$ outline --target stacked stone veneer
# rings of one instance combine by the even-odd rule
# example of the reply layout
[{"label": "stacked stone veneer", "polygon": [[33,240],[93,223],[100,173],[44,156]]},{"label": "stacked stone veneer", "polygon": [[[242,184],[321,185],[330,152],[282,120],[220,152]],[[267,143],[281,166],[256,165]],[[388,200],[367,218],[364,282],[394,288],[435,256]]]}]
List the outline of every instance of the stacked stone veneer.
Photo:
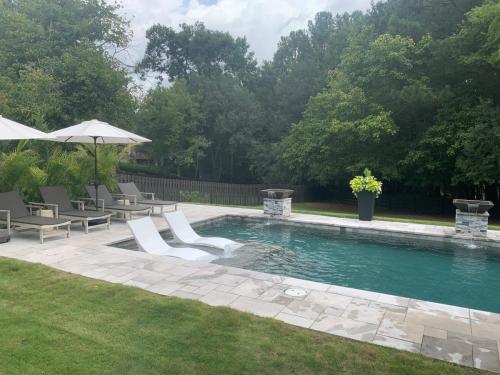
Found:
[{"label": "stacked stone veneer", "polygon": [[487,212],[480,214],[473,213],[467,212],[462,212],[457,209],[456,212],[456,224],[455,226],[457,234],[468,234],[474,237],[487,237],[488,219],[489,215]]},{"label": "stacked stone veneer", "polygon": [[264,207],[264,214],[272,216],[286,217],[290,216],[291,212],[291,206],[292,198],[279,199],[265,198],[263,203]]}]

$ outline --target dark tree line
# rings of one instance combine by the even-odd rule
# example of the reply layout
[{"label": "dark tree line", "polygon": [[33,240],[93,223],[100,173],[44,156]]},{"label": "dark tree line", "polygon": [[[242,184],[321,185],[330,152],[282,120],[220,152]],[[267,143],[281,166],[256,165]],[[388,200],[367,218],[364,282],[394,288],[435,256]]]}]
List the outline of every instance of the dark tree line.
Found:
[{"label": "dark tree line", "polygon": [[304,28],[282,37],[272,60],[258,63],[244,38],[235,38],[227,33],[207,29],[203,24],[182,25],[177,29],[163,25],[153,25],[147,32],[148,45],[144,57],[136,66],[136,73],[156,75],[159,84],[138,101],[129,72],[114,58],[113,51],[128,46],[130,25],[117,13],[118,6],[95,0],[14,0],[0,2],[0,113],[42,129],[53,129],[95,117],[137,130],[155,141],[146,147],[157,169],[166,175],[236,182],[295,182],[321,186],[345,186],[348,179],[368,167],[389,186],[400,191],[461,192],[470,196],[496,192],[500,179],[500,26],[500,4],[498,0],[389,0],[375,3],[369,11],[335,15],[322,11]]},{"label": "dark tree line", "polygon": [[290,181],[324,186],[341,185],[368,166],[391,186],[404,190],[426,190],[444,193],[460,191],[470,195],[482,195],[487,189],[496,187],[500,180],[500,128],[499,105],[500,33],[498,28],[500,5],[498,1],[462,0],[422,0],[416,1],[390,0],[377,3],[366,13],[357,12],[335,16],[326,12],[318,13],[305,30],[297,30],[282,38],[273,59],[257,66],[244,39],[233,39],[227,34],[208,31],[201,25],[183,25],[180,32],[157,24],[148,31],[149,45],[139,69],[164,73],[173,84],[173,88],[156,90],[175,91],[180,79],[186,87],[186,98],[196,98],[201,114],[195,133],[205,141],[196,156],[195,177],[232,181]]}]

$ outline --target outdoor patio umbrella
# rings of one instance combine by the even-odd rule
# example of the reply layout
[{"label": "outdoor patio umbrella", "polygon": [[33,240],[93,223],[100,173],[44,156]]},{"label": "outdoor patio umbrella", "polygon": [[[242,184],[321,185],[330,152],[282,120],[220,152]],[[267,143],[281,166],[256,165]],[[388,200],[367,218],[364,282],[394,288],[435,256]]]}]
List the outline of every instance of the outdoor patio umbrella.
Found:
[{"label": "outdoor patio umbrella", "polygon": [[94,184],[96,192],[96,211],[98,208],[98,177],[97,154],[97,148],[98,144],[134,144],[147,142],[151,142],[151,140],[113,126],[105,122],[95,120],[85,121],[79,124],[50,133],[49,135],[55,138],[55,141],[61,142],[82,143],[94,144]]},{"label": "outdoor patio umbrella", "polygon": [[27,126],[21,124],[3,117],[0,114],[0,140],[25,140],[34,139],[51,140],[54,138],[49,135],[45,133]]},{"label": "outdoor patio umbrella", "polygon": [[[51,140],[52,137],[45,133],[27,126],[21,124],[3,117],[0,114],[0,140],[27,140],[32,139]],[[5,236],[0,236],[0,242],[5,242],[9,240],[9,235]]]}]

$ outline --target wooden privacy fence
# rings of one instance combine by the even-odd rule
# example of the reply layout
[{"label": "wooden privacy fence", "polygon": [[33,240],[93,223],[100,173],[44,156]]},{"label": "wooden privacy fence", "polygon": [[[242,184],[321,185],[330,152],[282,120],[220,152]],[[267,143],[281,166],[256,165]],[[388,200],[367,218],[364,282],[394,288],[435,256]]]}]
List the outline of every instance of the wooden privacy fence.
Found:
[{"label": "wooden privacy fence", "polygon": [[304,186],[272,184],[236,184],[191,180],[171,179],[159,177],[119,173],[118,178],[120,182],[134,182],[138,187],[140,191],[153,193],[161,199],[179,201],[200,201],[213,204],[232,205],[257,205],[261,204],[263,199],[260,193],[260,190],[271,188],[285,188],[294,190],[293,200],[296,202],[304,202],[306,198],[306,190]]}]

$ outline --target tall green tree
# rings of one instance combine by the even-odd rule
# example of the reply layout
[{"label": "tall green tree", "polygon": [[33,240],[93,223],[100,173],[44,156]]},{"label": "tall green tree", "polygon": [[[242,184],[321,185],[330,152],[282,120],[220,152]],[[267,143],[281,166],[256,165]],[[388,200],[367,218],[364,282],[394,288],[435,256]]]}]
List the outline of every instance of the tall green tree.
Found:
[{"label": "tall green tree", "polygon": [[300,120],[310,97],[322,90],[326,86],[328,70],[336,67],[340,61],[342,51],[347,46],[350,33],[357,29],[363,23],[363,16],[361,12],[333,16],[328,12],[319,12],[313,21],[309,21],[307,30],[292,31],[289,35],[282,37],[272,60],[263,65],[259,77],[253,90],[266,112],[266,117],[271,119],[273,123],[272,139],[276,141],[282,138],[283,134],[287,132],[291,124]]},{"label": "tall green tree", "polygon": [[160,87],[151,90],[141,103],[137,117],[137,121],[144,135],[154,140],[151,144],[144,145],[151,154],[155,163],[163,168],[165,173],[188,176],[198,178],[200,162],[205,156],[205,151],[209,146],[209,142],[202,133],[202,124],[203,118],[198,97],[190,94],[185,80],[179,80],[170,88]]},{"label": "tall green tree", "polygon": [[439,79],[432,75],[432,84],[446,85],[448,94],[433,124],[417,142],[403,162],[412,172],[410,179],[414,185],[437,187],[442,192],[457,190],[468,192],[478,198],[483,197],[488,186],[498,186],[498,133],[499,95],[500,89],[498,78],[500,70],[494,59],[498,46],[491,42],[499,36],[495,32],[499,18],[498,3],[487,1],[483,6],[475,8],[467,14],[467,18],[458,33],[432,46],[433,51],[443,49],[439,54],[435,54],[430,60],[431,69],[438,72],[443,70],[436,67],[446,65],[447,74]]},{"label": "tall green tree", "polygon": [[119,5],[99,0],[69,0],[65,1],[43,0],[7,0],[0,3],[0,110],[5,115],[45,130],[63,127],[79,121],[97,117],[126,126],[132,124],[131,118],[134,113],[135,100],[130,89],[131,81],[127,73],[112,57],[111,52],[117,49],[126,47],[130,37],[128,21],[118,14]]},{"label": "tall green tree", "polygon": [[473,8],[482,4],[483,0],[415,0],[411,1],[401,0],[391,0],[387,1],[380,1],[373,4],[369,12],[368,11],[370,24],[374,25],[375,29],[378,34],[389,33],[395,35],[409,36],[416,40],[421,39],[424,35],[429,34],[433,37],[439,39],[447,37],[455,33],[463,20],[464,14]]},{"label": "tall green tree", "polygon": [[467,15],[467,22],[459,34],[459,38],[465,48],[469,48],[470,52],[463,58],[463,62],[467,64],[487,64],[497,68],[500,68],[500,4],[498,1],[488,0],[481,6],[473,9]]},{"label": "tall green tree", "polygon": [[[433,92],[425,85],[425,77],[420,77],[415,73],[419,53],[427,41],[417,44],[410,38],[384,34],[370,41],[372,30],[368,27],[362,32],[352,37],[349,46],[344,50],[340,65],[331,73],[328,88],[310,100],[303,120],[295,125],[283,145],[283,158],[292,171],[303,171],[302,180],[325,185],[335,183],[337,179],[344,179],[368,166],[387,179],[397,179],[401,174],[396,161],[404,156],[405,151],[426,127],[431,119],[428,115],[421,118],[422,113],[432,108]],[[303,168],[296,168],[295,163],[299,163]]]},{"label": "tall green tree", "polygon": [[[349,175],[367,166],[372,168],[393,186],[408,190],[425,188],[442,194],[456,192],[481,198],[488,189],[495,191],[498,184],[497,125],[500,87],[498,77],[499,5],[498,1],[424,1],[409,4],[398,0],[374,4],[364,26],[355,33],[349,33],[347,46],[343,48],[340,62],[331,74],[328,88],[309,100],[303,119],[293,126],[290,133],[281,143],[278,151],[281,161],[288,166],[292,178],[297,181],[326,185],[345,182]],[[437,22],[448,13],[452,15],[444,22]]]},{"label": "tall green tree", "polygon": [[237,78],[242,82],[247,83],[255,73],[257,64],[245,38],[234,38],[228,33],[210,30],[205,27],[203,23],[198,22],[192,25],[184,24],[180,25],[181,30],[177,32],[172,28],[157,24],[148,29],[146,36],[148,42],[144,57],[138,66],[138,70],[144,72],[151,71],[157,74],[160,81],[166,75],[169,80],[182,79],[188,79],[193,75],[207,76],[225,74]]},{"label": "tall green tree", "polygon": [[[174,129],[183,128],[187,125],[177,126],[179,117],[173,107],[161,115],[161,121],[171,120],[170,125],[158,124],[159,128],[167,132],[174,131],[173,139],[186,139],[176,147],[165,144],[159,147],[155,153],[169,155],[170,160],[175,159],[178,174],[184,169],[188,174],[207,179],[233,181],[251,181],[255,179],[253,151],[274,128],[273,123],[264,128],[262,110],[252,90],[256,88],[257,63],[244,38],[233,38],[230,34],[207,29],[201,22],[193,25],[182,24],[179,31],[160,25],[152,26],[147,33],[148,43],[144,57],[137,68],[141,73],[156,72],[160,82],[164,76],[175,82],[174,91],[179,81],[188,88],[190,101],[196,107],[197,119],[188,127],[190,130],[182,134]],[[173,94],[169,89],[156,89],[146,98],[146,103],[155,96],[155,91]],[[166,102],[165,96],[159,100]],[[185,114],[184,110],[177,111]]]},{"label": "tall green tree", "polygon": [[122,67],[105,52],[88,45],[80,45],[80,46],[68,49],[58,58],[44,60],[43,65],[45,70],[50,72],[58,84],[60,110],[48,120],[51,127],[60,127],[80,121],[95,118],[115,124],[120,127],[131,128],[134,123],[134,115],[137,104],[137,100],[131,90],[132,82],[126,70]]},{"label": "tall green tree", "polygon": [[202,115],[201,133],[209,142],[209,146],[206,151],[206,156],[201,164],[200,175],[205,178],[221,181],[243,182],[254,181],[256,176],[251,173],[252,160],[250,156],[253,146],[260,141],[266,132],[264,120],[259,104],[252,93],[240,84],[239,80],[225,75],[206,77],[197,76],[192,78],[190,82],[190,92],[199,98]]},{"label": "tall green tree", "polygon": [[369,100],[362,88],[353,86],[342,72],[338,71],[331,74],[329,87],[324,91],[311,99],[302,121],[293,126],[289,136],[285,138],[280,147],[283,161],[293,173],[297,182],[312,182],[323,186],[334,184],[338,178],[346,178],[346,175],[355,173],[367,165],[380,172],[386,169],[387,154],[380,148],[386,139],[396,134],[397,128],[389,112],[385,111],[381,106]]}]

